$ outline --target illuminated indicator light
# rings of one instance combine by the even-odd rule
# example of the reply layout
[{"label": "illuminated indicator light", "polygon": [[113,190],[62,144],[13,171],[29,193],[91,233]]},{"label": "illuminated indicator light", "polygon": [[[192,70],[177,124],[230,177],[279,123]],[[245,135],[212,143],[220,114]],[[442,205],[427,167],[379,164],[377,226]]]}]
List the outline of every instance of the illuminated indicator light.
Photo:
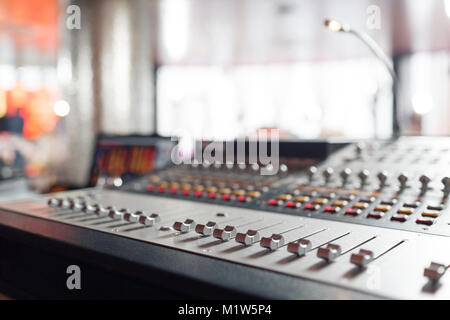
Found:
[{"label": "illuminated indicator light", "polygon": [[230,195],[228,194],[224,194],[222,198],[224,200],[228,200],[226,201],[230,200]]},{"label": "illuminated indicator light", "polygon": [[209,198],[212,199],[216,198],[216,194],[214,192],[210,192],[208,195]]},{"label": "illuminated indicator light", "polygon": [[245,190],[241,189],[237,189],[239,190],[234,190],[232,193],[235,195],[239,196],[241,195],[245,195]]},{"label": "illuminated indicator light", "polygon": [[346,210],[345,213],[347,215],[357,216],[358,215],[362,212],[361,211],[360,209],[350,208]]},{"label": "illuminated indicator light", "polygon": [[363,202],[358,202],[360,203],[355,203],[352,207],[356,209],[366,209],[368,206],[368,204]]},{"label": "illuminated indicator light", "polygon": [[318,205],[314,205],[314,204],[309,203],[305,205],[305,209],[313,211],[318,209],[319,207]]},{"label": "illuminated indicator light", "polygon": [[152,185],[148,185],[147,187],[147,191],[152,192],[150,191],[154,191],[155,187]]},{"label": "illuminated indicator light", "polygon": [[195,191],[194,195],[196,196],[194,197],[201,197],[202,196],[202,192],[200,191]]},{"label": "illuminated indicator light", "polygon": [[413,209],[407,208],[400,208],[402,209],[398,209],[397,212],[397,213],[402,214],[407,214],[409,215],[413,213]]},{"label": "illuminated indicator light", "polygon": [[439,213],[438,212],[426,211],[422,213],[422,216],[427,217],[435,218],[439,216]]},{"label": "illuminated indicator light", "polygon": [[236,199],[240,202],[246,202],[246,200],[247,200],[245,196],[240,196]]},{"label": "illuminated indicator light", "polygon": [[190,191],[188,190],[183,190],[182,193],[182,195],[186,195],[184,196],[190,195]]},{"label": "illuminated indicator light", "polygon": [[275,199],[270,199],[268,202],[268,204],[272,206],[276,206],[278,205],[278,201]]},{"label": "illuminated indicator light", "polygon": [[328,202],[328,199],[324,198],[318,198],[312,201],[314,202],[312,203],[316,204],[320,204],[320,205],[324,204]]},{"label": "illuminated indicator light", "polygon": [[166,191],[165,187],[158,187],[157,191],[158,189],[158,192],[162,193]]},{"label": "illuminated indicator light", "polygon": [[289,200],[293,197],[289,194],[282,194],[284,195],[279,195],[278,198],[280,200],[284,200],[282,201],[286,200]]},{"label": "illuminated indicator light", "polygon": [[375,211],[379,211],[386,212],[391,209],[391,206],[387,205],[382,205],[384,206],[378,206],[374,208]]},{"label": "illuminated indicator light", "polygon": [[170,193],[172,194],[176,194],[177,193],[177,189],[175,188],[170,188]]},{"label": "illuminated indicator light", "polygon": [[332,204],[333,206],[340,207],[346,206],[348,203],[348,201],[344,200],[336,200],[338,201],[334,201]]},{"label": "illuminated indicator light", "polygon": [[307,196],[299,196],[298,198],[297,196],[294,200],[297,202],[304,203],[304,202],[308,202],[310,198]]},{"label": "illuminated indicator light", "polygon": [[292,208],[296,208],[300,206],[299,204],[293,201],[290,201],[286,202],[286,207]]},{"label": "illuminated indicator light", "polygon": [[326,206],[324,210],[326,212],[331,213],[335,213],[341,210],[340,209],[339,207],[330,206]]}]

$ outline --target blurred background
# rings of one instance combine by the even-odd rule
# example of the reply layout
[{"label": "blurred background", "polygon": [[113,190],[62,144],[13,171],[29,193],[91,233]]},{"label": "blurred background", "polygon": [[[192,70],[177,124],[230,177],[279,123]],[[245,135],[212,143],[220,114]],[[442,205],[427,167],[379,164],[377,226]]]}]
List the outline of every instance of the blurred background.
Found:
[{"label": "blurred background", "polygon": [[[393,113],[396,106],[402,135],[450,135],[450,0],[297,0],[0,0],[0,180],[6,181],[0,191],[11,189],[12,184],[32,184],[32,189],[44,192],[63,186],[85,186],[88,180],[97,134],[125,135],[129,134],[175,136],[188,138],[231,139],[248,135],[263,127],[279,127],[283,136],[301,139],[318,139],[332,137],[347,139],[390,138],[393,134]],[[334,18],[370,35],[393,61],[399,82],[393,93],[391,76],[363,43],[348,34],[330,32],[324,25],[324,18]]]}]

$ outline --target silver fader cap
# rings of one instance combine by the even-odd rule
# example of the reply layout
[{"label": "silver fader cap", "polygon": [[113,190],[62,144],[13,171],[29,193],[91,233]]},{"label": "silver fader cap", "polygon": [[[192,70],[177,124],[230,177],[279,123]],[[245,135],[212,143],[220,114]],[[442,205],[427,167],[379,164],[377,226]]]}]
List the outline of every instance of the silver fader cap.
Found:
[{"label": "silver fader cap", "polygon": [[434,283],[438,282],[440,278],[444,275],[447,269],[445,265],[433,262],[431,262],[429,266],[424,269],[424,276],[428,278],[429,280],[430,281]]},{"label": "silver fader cap", "polygon": [[128,212],[123,215],[123,219],[130,222],[138,222],[139,217],[144,213],[141,211],[137,211],[133,213],[129,212]]},{"label": "silver fader cap", "polygon": [[195,228],[195,231],[198,233],[203,235],[204,236],[208,236],[212,235],[214,230],[219,227],[218,226],[217,223],[212,221],[207,222],[209,223],[203,224],[197,224]]},{"label": "silver fader cap", "polygon": [[340,245],[333,244],[329,244],[325,247],[322,247],[317,249],[317,255],[318,257],[330,262],[334,261],[340,255],[342,251]]},{"label": "silver fader cap", "polygon": [[89,214],[93,214],[97,213],[100,209],[100,206],[97,204],[89,204],[85,206],[84,211]]},{"label": "silver fader cap", "polygon": [[152,215],[140,215],[139,218],[139,223],[148,226],[152,226],[156,223],[160,222],[160,217],[158,214],[154,213],[150,214]]},{"label": "silver fader cap", "polygon": [[360,249],[358,253],[353,253],[350,258],[350,262],[362,268],[366,267],[369,263],[373,261],[374,257],[374,255],[372,251],[363,249]]},{"label": "silver fader cap", "polygon": [[114,209],[109,211],[108,216],[113,219],[119,218],[123,217],[121,216],[128,212],[126,209],[114,210]]},{"label": "silver fader cap", "polygon": [[183,222],[178,222],[178,221],[173,224],[173,228],[176,230],[181,232],[182,233],[187,233],[194,229],[195,229],[196,224],[194,220],[192,219],[187,219]]},{"label": "silver fader cap", "polygon": [[259,232],[255,230],[249,230],[245,233],[237,233],[236,237],[236,241],[245,245],[251,245],[255,243],[260,241],[261,237]]},{"label": "silver fader cap", "polygon": [[235,237],[237,232],[236,228],[233,226],[227,225],[224,229],[220,229],[216,228],[213,232],[213,236],[224,241],[227,241]]},{"label": "silver fader cap", "polygon": [[110,212],[110,211],[115,210],[115,208],[111,206],[107,206],[105,207],[100,207],[100,208],[96,214],[100,216],[108,216]]},{"label": "silver fader cap", "polygon": [[297,241],[289,243],[287,249],[289,252],[299,255],[297,256],[301,256],[306,255],[307,252],[311,250],[312,246],[311,241],[307,239],[301,239]]},{"label": "silver fader cap", "polygon": [[260,242],[260,245],[265,248],[267,248],[271,250],[276,250],[285,244],[285,239],[282,235],[278,234],[273,234],[269,237],[263,237]]}]

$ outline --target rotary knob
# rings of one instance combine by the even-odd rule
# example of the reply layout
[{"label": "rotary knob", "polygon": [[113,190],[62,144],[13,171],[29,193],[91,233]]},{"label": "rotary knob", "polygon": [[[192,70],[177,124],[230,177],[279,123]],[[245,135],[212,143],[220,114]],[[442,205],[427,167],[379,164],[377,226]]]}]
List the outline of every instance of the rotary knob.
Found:
[{"label": "rotary knob", "polygon": [[366,148],[365,144],[361,143],[357,143],[359,144],[356,144],[355,149],[355,154],[357,158],[361,158],[364,152],[364,151]]},{"label": "rotary knob", "polygon": [[386,186],[386,183],[389,176],[389,173],[387,171],[383,170],[384,171],[379,172],[377,176],[378,180],[379,180],[380,188],[382,188]]},{"label": "rotary knob", "polygon": [[178,221],[173,224],[173,228],[176,230],[181,232],[182,233],[187,233],[194,229],[196,225],[195,221],[192,219],[187,219],[183,222],[178,222]]},{"label": "rotary knob", "polygon": [[297,255],[300,256],[306,255],[307,252],[311,250],[312,246],[311,241],[307,239],[301,239],[297,241],[289,243],[287,249],[288,251]]},{"label": "rotary knob", "polygon": [[308,176],[310,184],[313,181],[314,177],[314,176],[317,172],[317,168],[314,166],[310,166],[307,170],[307,172],[306,172]]},{"label": "rotary knob", "polygon": [[228,225],[223,229],[217,229],[219,228],[214,229],[213,234],[214,237],[220,239],[224,241],[228,241],[236,236],[237,231],[235,227],[233,226]]},{"label": "rotary knob", "polygon": [[317,256],[329,262],[330,262],[334,261],[337,257],[341,255],[342,251],[340,245],[334,244],[329,244],[325,247],[320,247],[317,251]]},{"label": "rotary knob", "polygon": [[322,174],[325,180],[325,183],[329,183],[329,181],[334,172],[334,169],[330,167],[326,168],[322,173]]},{"label": "rotary knob", "polygon": [[449,196],[450,192],[450,177],[444,177],[441,181],[444,186],[443,190],[442,190],[444,194],[444,198],[447,198]]},{"label": "rotary knob", "polygon": [[276,250],[285,244],[285,238],[280,234],[273,234],[269,237],[263,237],[260,242],[260,245],[265,248],[269,249],[273,251]]},{"label": "rotary knob", "polygon": [[260,241],[260,234],[258,231],[254,230],[249,230],[245,233],[237,233],[236,236],[236,241],[245,245],[248,246]]},{"label": "rotary knob", "polygon": [[400,184],[400,189],[402,190],[406,188],[407,188],[407,182],[409,178],[407,174],[406,173],[402,173],[397,177],[399,178],[397,178]]},{"label": "rotary knob", "polygon": [[340,173],[340,175],[342,179],[342,184],[345,186],[347,184],[348,178],[351,174],[352,172],[350,168],[347,168],[343,169]]},{"label": "rotary knob", "polygon": [[359,172],[358,176],[361,182],[361,187],[364,187],[362,186],[366,185],[367,180],[370,174],[370,172],[366,169],[364,169]]},{"label": "rotary knob", "polygon": [[209,223],[203,224],[197,224],[195,228],[195,231],[198,233],[203,235],[204,236],[208,236],[212,235],[214,230],[218,227],[217,223],[212,221],[207,222]]},{"label": "rotary knob", "polygon": [[421,184],[421,192],[424,193],[428,190],[429,183],[431,182],[431,178],[426,175],[421,175],[423,176],[420,176],[419,180]]}]

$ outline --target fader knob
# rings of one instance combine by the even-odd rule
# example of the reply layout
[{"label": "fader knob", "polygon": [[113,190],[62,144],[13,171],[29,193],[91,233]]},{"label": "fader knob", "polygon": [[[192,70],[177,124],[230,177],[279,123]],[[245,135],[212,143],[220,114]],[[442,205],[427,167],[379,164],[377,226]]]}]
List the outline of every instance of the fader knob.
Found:
[{"label": "fader knob", "polygon": [[407,186],[407,182],[409,178],[407,174],[403,173],[399,175],[398,178],[397,178],[400,184],[400,189],[402,190],[406,188]]},{"label": "fader knob", "polygon": [[280,234],[273,234],[269,237],[263,237],[260,242],[260,245],[265,248],[269,249],[273,251],[276,250],[285,244],[285,238]]},{"label": "fader knob", "polygon": [[306,255],[307,252],[311,250],[312,246],[311,241],[307,239],[301,239],[297,241],[289,243],[287,249],[288,251],[297,255],[300,256]]},{"label": "fader knob", "polygon": [[318,248],[317,253],[317,257],[321,258],[329,262],[330,262],[334,261],[337,257],[341,255],[342,250],[340,246],[341,245],[333,244],[329,244],[325,247],[322,247]]},{"label": "fader knob", "polygon": [[422,193],[426,192],[428,190],[428,186],[431,181],[431,178],[426,175],[421,175],[423,176],[420,176],[419,180],[421,184],[421,189]]},{"label": "fader knob", "polygon": [[443,190],[444,196],[444,198],[447,198],[449,196],[450,192],[450,177],[444,177],[441,181],[444,186]]},{"label": "fader knob", "polygon": [[388,180],[389,173],[386,171],[382,171],[378,173],[377,177],[379,181],[380,185],[380,188],[383,188],[386,184],[387,178]]},{"label": "fader knob", "polygon": [[258,231],[254,230],[249,230],[245,233],[237,233],[236,236],[236,241],[243,244],[248,246],[260,241],[260,234]]},{"label": "fader knob", "polygon": [[156,223],[160,222],[160,220],[161,220],[159,215],[155,213],[154,213],[149,216],[147,215],[141,215],[139,218],[139,223],[140,223],[147,226],[152,226]]},{"label": "fader knob", "polygon": [[236,232],[237,232],[236,228],[233,226],[228,225],[223,229],[214,229],[213,234],[214,237],[220,239],[224,241],[228,241],[236,236]]},{"label": "fader knob", "polygon": [[362,155],[366,147],[364,144],[360,143],[358,143],[355,147],[355,153],[357,158],[361,158]]},{"label": "fader knob", "polygon": [[347,168],[343,169],[340,173],[340,175],[342,179],[342,184],[345,185],[347,184],[348,178],[351,174],[352,172],[350,168]]},{"label": "fader knob", "polygon": [[178,222],[178,221],[173,224],[173,227],[174,229],[183,233],[187,233],[191,231],[191,230],[195,228],[196,224],[193,219],[187,219],[183,222]]},{"label": "fader knob", "polygon": [[359,172],[358,176],[361,182],[361,186],[364,186],[365,185],[368,178],[370,174],[370,172],[366,169],[364,169]]},{"label": "fader knob", "polygon": [[317,173],[317,168],[315,166],[311,166],[307,169],[307,173],[309,180],[309,182],[312,182],[313,179],[315,174]]},{"label": "fader knob", "polygon": [[195,228],[195,230],[196,232],[205,236],[209,236],[212,235],[214,230],[218,227],[216,222],[210,221],[206,224],[197,224]]},{"label": "fader knob", "polygon": [[429,266],[424,269],[424,276],[428,278],[431,283],[437,283],[439,280],[445,273],[447,269],[445,265],[433,262],[431,262]]},{"label": "fader knob", "polygon": [[351,263],[356,265],[361,268],[365,268],[369,262],[370,263],[374,259],[374,255],[372,251],[363,249],[360,249],[358,253],[353,253],[350,258]]},{"label": "fader knob", "polygon": [[322,173],[322,174],[324,178],[326,183],[328,183],[330,179],[334,172],[333,168],[329,167],[325,169]]}]

